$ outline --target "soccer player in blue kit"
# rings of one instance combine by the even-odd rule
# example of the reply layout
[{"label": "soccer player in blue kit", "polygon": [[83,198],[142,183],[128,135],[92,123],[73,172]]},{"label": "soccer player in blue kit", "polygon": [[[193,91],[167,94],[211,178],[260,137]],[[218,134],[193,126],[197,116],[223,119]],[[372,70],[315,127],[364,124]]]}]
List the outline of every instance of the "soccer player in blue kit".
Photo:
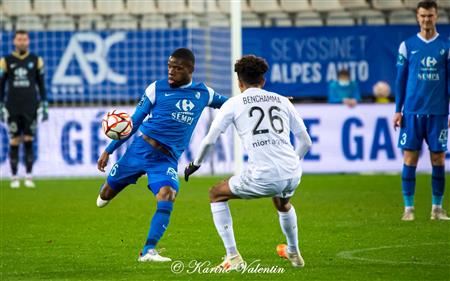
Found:
[{"label": "soccer player in blue kit", "polygon": [[449,109],[450,81],[450,56],[448,39],[441,36],[436,32],[437,4],[433,1],[420,1],[417,6],[417,20],[420,26],[420,32],[401,43],[397,62],[396,97],[396,112],[393,119],[394,128],[400,127],[398,147],[403,150],[404,162],[402,173],[402,188],[405,207],[402,221],[414,221],[414,198],[416,178],[416,168],[423,139],[428,144],[432,166],[432,205],[431,220],[450,220],[442,206],[445,184],[445,153],[447,149],[448,131],[450,124],[448,119]]},{"label": "soccer player in blue kit", "polygon": [[[148,177],[148,187],[156,197],[157,203],[157,209],[152,219],[148,236],[138,261],[143,262],[162,262],[171,261],[171,259],[160,255],[155,248],[167,228],[176,195],[179,189],[177,166],[179,158],[188,145],[192,134],[203,110],[207,106],[214,108],[220,108],[227,98],[218,94],[203,83],[197,83],[192,80],[195,62],[195,57],[189,49],[181,48],[174,51],[168,59],[168,78],[156,81],[147,87],[131,118],[133,123],[132,135],[139,129],[142,135],[136,138],[117,163],[113,165],[106,181],[101,188],[97,201],[97,207],[104,207],[122,190],[130,184],[135,184],[138,178],[146,173]],[[98,169],[104,172],[110,155],[127,139],[118,141],[114,140],[106,148],[98,160]]]}]

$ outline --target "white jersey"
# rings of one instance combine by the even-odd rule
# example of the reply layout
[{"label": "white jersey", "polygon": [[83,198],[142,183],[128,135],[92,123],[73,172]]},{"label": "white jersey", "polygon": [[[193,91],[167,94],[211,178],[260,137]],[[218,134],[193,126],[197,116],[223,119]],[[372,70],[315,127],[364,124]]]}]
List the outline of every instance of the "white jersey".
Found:
[{"label": "white jersey", "polygon": [[275,93],[266,91],[259,88],[249,88],[240,95],[230,98],[227,102],[223,104],[218,114],[214,120],[211,126],[210,132],[216,130],[222,133],[232,123],[234,124],[238,133],[249,156],[248,171],[253,179],[260,179],[281,180],[288,179],[301,175],[302,171],[299,157],[290,142],[290,130],[296,135],[303,132],[306,133],[306,128],[302,119],[292,104],[287,98]]}]

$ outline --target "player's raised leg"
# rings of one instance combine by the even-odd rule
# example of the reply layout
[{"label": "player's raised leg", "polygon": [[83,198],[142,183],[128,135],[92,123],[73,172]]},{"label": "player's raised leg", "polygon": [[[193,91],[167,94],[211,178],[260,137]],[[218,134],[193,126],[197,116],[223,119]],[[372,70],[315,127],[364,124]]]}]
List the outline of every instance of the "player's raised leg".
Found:
[{"label": "player's raised leg", "polygon": [[170,258],[161,256],[155,248],[157,244],[165,232],[169,224],[171,214],[176,195],[176,190],[170,186],[162,186],[156,195],[157,203],[157,208],[152,218],[151,223],[146,242],[142,251],[137,261],[144,262],[167,262],[172,260]]},{"label": "player's raised leg", "polygon": [[296,212],[294,206],[290,203],[289,198],[272,197],[272,199],[275,206],[278,211],[280,224],[282,231],[286,238],[287,242],[287,247],[283,253],[278,253],[282,256],[290,260],[292,265],[295,267],[304,267],[305,263],[303,258],[300,252],[298,242],[298,236],[297,217]]},{"label": "player's raised leg", "polygon": [[12,188],[18,188],[20,187],[20,183],[19,179],[17,175],[18,169],[19,155],[19,151],[20,137],[16,136],[16,137],[11,138],[10,142],[9,161],[10,161],[11,173],[12,176],[10,186]]},{"label": "player's raised leg", "polygon": [[234,234],[232,218],[228,204],[228,200],[239,198],[232,193],[229,186],[228,180],[224,180],[210,189],[209,195],[210,197],[210,202],[213,219],[216,229],[224,244],[226,251],[226,256],[223,262],[218,267],[225,270],[236,270],[242,268],[245,263],[238,251],[237,248]]},{"label": "player's raised leg", "polygon": [[446,211],[442,208],[442,204],[445,188],[445,152],[440,152],[436,153],[434,152],[430,152],[430,156],[432,165],[432,205],[431,220],[450,220],[450,217],[447,216]]},{"label": "player's raised leg", "polygon": [[402,190],[404,202],[404,213],[402,217],[402,221],[412,221],[415,219],[414,212],[414,198],[416,182],[416,169],[418,161],[419,156],[419,152],[410,150],[404,150],[404,163],[402,173]]}]

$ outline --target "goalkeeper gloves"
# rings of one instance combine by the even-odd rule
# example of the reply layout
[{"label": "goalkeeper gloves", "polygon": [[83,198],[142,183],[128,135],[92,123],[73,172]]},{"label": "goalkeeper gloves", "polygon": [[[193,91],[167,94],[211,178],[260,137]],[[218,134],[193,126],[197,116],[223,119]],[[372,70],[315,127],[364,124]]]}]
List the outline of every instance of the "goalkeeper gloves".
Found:
[{"label": "goalkeeper gloves", "polygon": [[8,112],[5,106],[4,107],[4,103],[0,102],[0,122],[5,123],[7,122],[9,113]]},{"label": "goalkeeper gloves", "polygon": [[38,115],[42,121],[47,121],[49,117],[48,112],[48,102],[46,101],[42,101],[40,105],[38,111]]},{"label": "goalkeeper gloves", "polygon": [[200,165],[194,165],[193,161],[192,163],[191,161],[186,167],[184,171],[184,177],[186,182],[188,182],[189,176],[196,172],[200,167]]}]

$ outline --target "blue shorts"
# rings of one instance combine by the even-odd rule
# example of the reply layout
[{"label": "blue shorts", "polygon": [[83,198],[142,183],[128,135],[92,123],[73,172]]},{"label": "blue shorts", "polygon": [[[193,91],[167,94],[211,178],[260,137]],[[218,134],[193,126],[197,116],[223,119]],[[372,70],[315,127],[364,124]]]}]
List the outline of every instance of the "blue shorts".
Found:
[{"label": "blue shorts", "polygon": [[177,160],[156,149],[148,143],[141,137],[137,137],[128,148],[123,156],[113,166],[107,178],[107,182],[115,191],[119,192],[130,184],[135,184],[140,176],[146,173],[148,177],[148,188],[156,195],[162,186],[169,186],[178,192],[179,186],[177,167]]},{"label": "blue shorts", "polygon": [[448,130],[448,115],[426,115],[404,114],[398,142],[398,147],[405,150],[412,150],[416,151],[421,150],[424,139],[425,140],[431,152],[444,152],[447,150]]}]

